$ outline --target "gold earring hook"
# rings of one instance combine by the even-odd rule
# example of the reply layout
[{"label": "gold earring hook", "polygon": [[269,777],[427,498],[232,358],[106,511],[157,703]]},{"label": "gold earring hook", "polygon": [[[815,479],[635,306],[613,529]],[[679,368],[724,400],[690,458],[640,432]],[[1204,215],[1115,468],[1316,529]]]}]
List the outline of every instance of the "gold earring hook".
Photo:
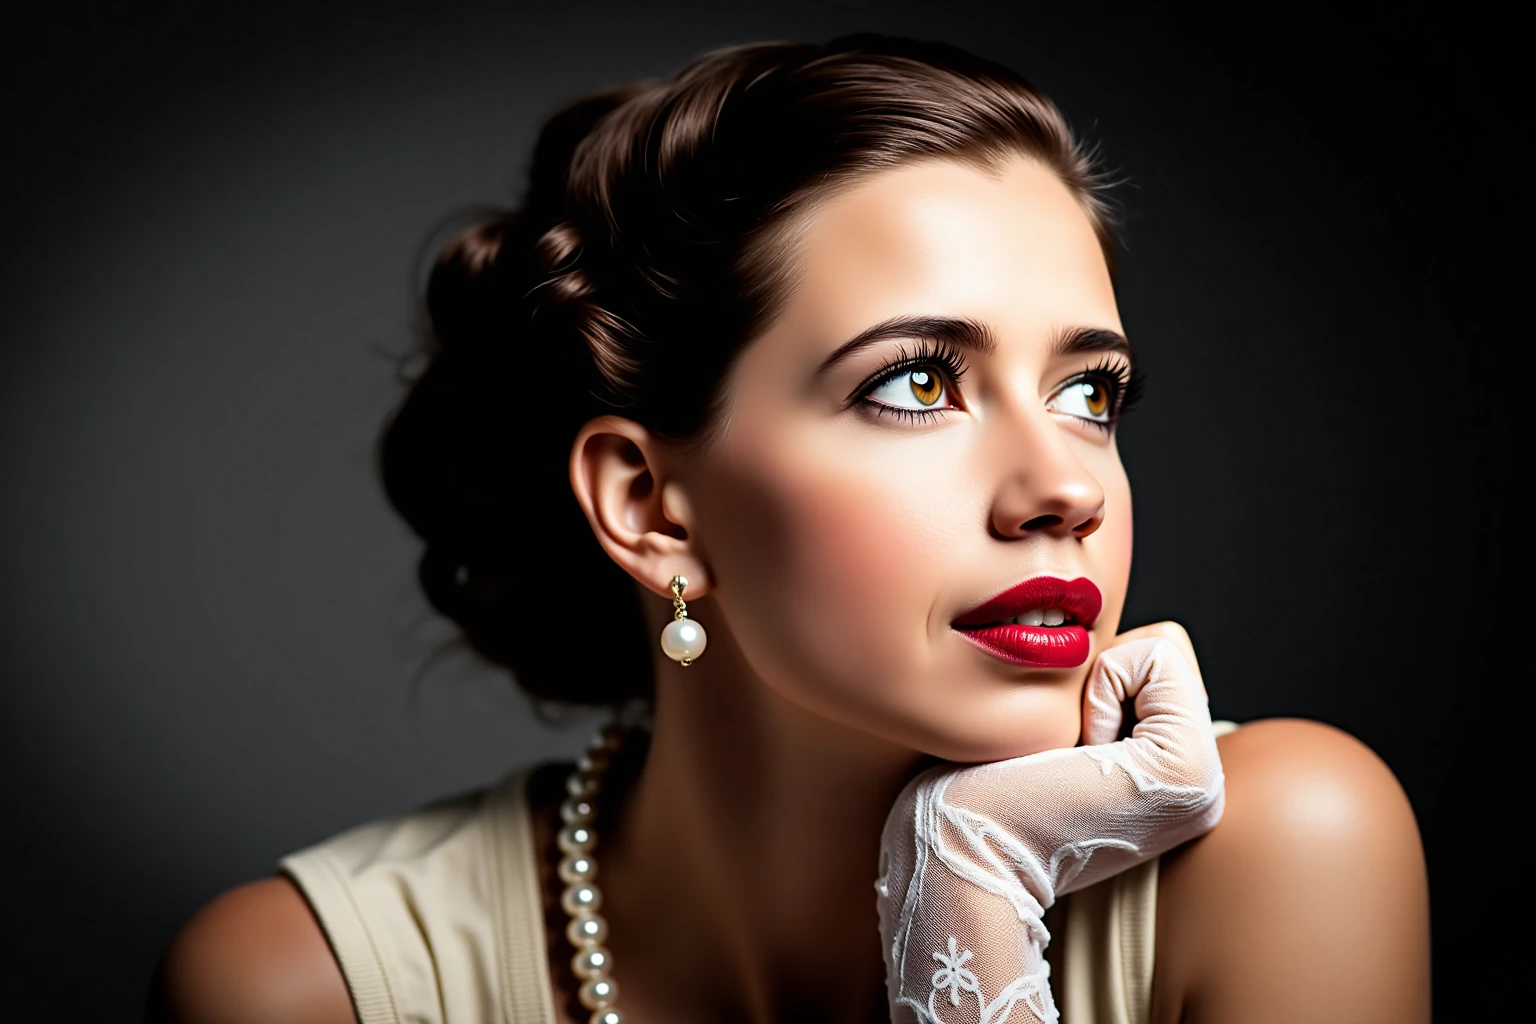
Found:
[{"label": "gold earring hook", "polygon": [[671,586],[674,596],[673,600],[674,606],[674,619],[679,620],[687,618],[686,603],[681,596],[689,581],[685,576],[675,574],[671,581]]}]

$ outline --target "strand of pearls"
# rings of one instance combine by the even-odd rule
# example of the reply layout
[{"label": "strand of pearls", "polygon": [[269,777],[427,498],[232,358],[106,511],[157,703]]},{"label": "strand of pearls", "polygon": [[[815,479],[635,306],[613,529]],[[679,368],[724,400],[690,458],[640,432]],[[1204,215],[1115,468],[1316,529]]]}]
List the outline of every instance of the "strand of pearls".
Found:
[{"label": "strand of pearls", "polygon": [[623,1024],[623,1018],[615,1006],[619,988],[611,976],[612,958],[604,944],[609,932],[607,921],[598,913],[602,903],[602,892],[594,883],[598,868],[591,854],[597,840],[593,828],[596,817],[594,801],[601,790],[602,778],[622,743],[623,731],[616,723],[602,727],[576,761],[576,767],[566,779],[566,796],[559,809],[563,823],[556,840],[562,856],[557,873],[565,886],[560,903],[569,917],[565,934],[577,951],[570,964],[581,985],[577,995],[583,1007],[592,1011],[589,1024]]}]

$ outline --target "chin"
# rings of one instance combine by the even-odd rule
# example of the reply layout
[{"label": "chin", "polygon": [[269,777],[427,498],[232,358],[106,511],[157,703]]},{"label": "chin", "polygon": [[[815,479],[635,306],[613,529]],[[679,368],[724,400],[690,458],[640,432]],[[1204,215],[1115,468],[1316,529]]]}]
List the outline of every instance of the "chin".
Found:
[{"label": "chin", "polygon": [[968,763],[1000,761],[1077,744],[1081,729],[1080,688],[1074,687],[1070,692],[1031,687],[1013,689],[997,701],[984,701],[944,709],[943,713],[912,723],[914,733],[907,744],[922,752],[948,761]]}]

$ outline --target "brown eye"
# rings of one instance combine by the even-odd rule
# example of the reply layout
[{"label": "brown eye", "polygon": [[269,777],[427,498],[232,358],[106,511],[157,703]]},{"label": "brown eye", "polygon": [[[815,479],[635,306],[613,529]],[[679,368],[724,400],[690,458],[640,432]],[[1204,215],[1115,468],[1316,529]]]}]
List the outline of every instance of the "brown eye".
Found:
[{"label": "brown eye", "polygon": [[1084,382],[1084,402],[1090,413],[1097,417],[1107,413],[1109,406],[1109,396],[1107,390],[1097,383],[1089,382]]},{"label": "brown eye", "polygon": [[911,392],[919,401],[926,405],[931,405],[936,402],[942,393],[942,384],[937,374],[924,370],[915,370],[908,374]]},{"label": "brown eye", "polygon": [[1084,378],[1069,383],[1050,400],[1047,406],[1054,411],[1066,413],[1095,423],[1106,424],[1110,421],[1115,393],[1102,381],[1091,378]]},{"label": "brown eye", "polygon": [[[945,377],[932,366],[920,365],[915,368],[894,373],[879,386],[869,393],[869,397],[878,404],[897,409],[921,412],[928,408],[944,405],[948,397],[945,385]],[[918,404],[912,405],[914,398]]]}]

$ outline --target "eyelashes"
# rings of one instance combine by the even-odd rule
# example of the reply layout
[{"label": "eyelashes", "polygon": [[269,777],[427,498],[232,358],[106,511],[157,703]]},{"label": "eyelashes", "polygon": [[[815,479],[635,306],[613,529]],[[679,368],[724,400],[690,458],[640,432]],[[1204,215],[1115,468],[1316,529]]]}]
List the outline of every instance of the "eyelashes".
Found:
[{"label": "eyelashes", "polygon": [[[878,415],[886,415],[910,421],[930,421],[938,416],[938,410],[894,405],[887,402],[870,399],[869,395],[906,376],[920,387],[938,384],[941,389],[933,401],[957,388],[968,370],[962,353],[951,343],[943,339],[924,339],[920,348],[910,352],[903,346],[898,349],[898,355],[858,387],[851,398],[849,405],[861,405],[872,410]],[[937,379],[920,371],[938,369]],[[923,397],[914,390],[913,394],[922,402]]]},{"label": "eyelashes", "polygon": [[1106,355],[1096,364],[1065,382],[1065,387],[1084,380],[1095,379],[1111,383],[1110,417],[1103,426],[1110,426],[1141,399],[1145,385],[1145,374],[1123,355]]},{"label": "eyelashes", "polygon": [[[860,384],[849,398],[847,407],[862,406],[878,416],[887,416],[907,421],[930,422],[953,406],[954,394],[966,375],[967,364],[961,351],[945,339],[923,339],[915,351],[900,348],[896,357]],[[1053,408],[1109,433],[1120,417],[1138,402],[1144,390],[1144,374],[1123,353],[1106,353],[1094,364],[1059,384],[1047,399],[1047,406],[1067,405],[1077,408]],[[925,407],[898,406],[869,396],[901,382],[904,376],[909,381],[907,391]],[[926,396],[937,384],[941,390],[930,399]],[[949,403],[941,404],[938,399],[948,397]],[[937,376],[923,371],[938,370]]]}]

